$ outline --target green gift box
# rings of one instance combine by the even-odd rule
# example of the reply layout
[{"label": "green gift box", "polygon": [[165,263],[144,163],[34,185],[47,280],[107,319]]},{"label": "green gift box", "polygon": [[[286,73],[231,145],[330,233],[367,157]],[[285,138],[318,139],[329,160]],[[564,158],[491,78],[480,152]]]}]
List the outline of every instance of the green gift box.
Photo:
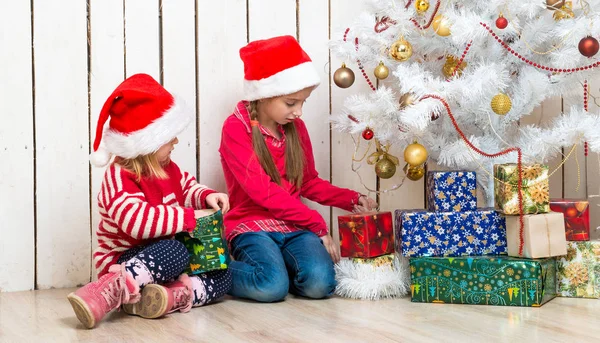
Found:
[{"label": "green gift box", "polygon": [[410,259],[411,281],[411,297],[412,302],[513,306],[521,306],[538,307],[554,298],[556,294],[556,262],[553,258],[543,259],[524,259],[509,257],[485,257],[423,257]]},{"label": "green gift box", "polygon": [[600,241],[587,241],[583,242],[568,242],[567,247],[567,255],[557,259],[558,295],[564,297],[587,298],[600,299]]},{"label": "green gift box", "polygon": [[[521,191],[523,203],[523,214],[534,214],[547,213],[550,211],[549,202],[548,166],[539,164],[522,165],[522,184]],[[506,164],[494,165],[494,187],[495,209],[506,215],[519,215],[518,182],[519,175],[518,171],[517,164],[512,163]]]},{"label": "green gift box", "polygon": [[207,215],[196,219],[196,226],[191,236],[186,233],[180,233],[175,236],[175,239],[183,243],[189,253],[190,263],[184,272],[188,274],[199,274],[214,270],[227,269],[229,262],[229,254],[226,243],[223,238],[223,218],[222,211],[206,210]]}]

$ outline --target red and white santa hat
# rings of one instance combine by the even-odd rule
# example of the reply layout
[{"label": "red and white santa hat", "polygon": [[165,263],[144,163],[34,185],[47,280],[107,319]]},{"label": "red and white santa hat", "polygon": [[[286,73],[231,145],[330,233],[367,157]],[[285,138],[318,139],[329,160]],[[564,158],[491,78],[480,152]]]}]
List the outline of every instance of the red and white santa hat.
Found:
[{"label": "red and white santa hat", "polygon": [[244,94],[245,100],[250,101],[295,93],[307,87],[316,86],[320,83],[320,78],[309,56],[300,46],[296,39],[291,36],[281,36],[263,40],[259,40],[251,42],[240,50],[240,56],[244,64]]},{"label": "red and white santa hat", "polygon": [[[135,74],[123,81],[108,98],[103,106],[99,117],[93,149],[90,160],[93,165],[101,167],[108,164],[112,155],[127,158],[132,158],[153,153],[169,142],[182,132],[192,120],[193,116],[186,108],[182,100],[173,96],[148,74]],[[109,124],[105,129],[105,124],[110,118]]]}]

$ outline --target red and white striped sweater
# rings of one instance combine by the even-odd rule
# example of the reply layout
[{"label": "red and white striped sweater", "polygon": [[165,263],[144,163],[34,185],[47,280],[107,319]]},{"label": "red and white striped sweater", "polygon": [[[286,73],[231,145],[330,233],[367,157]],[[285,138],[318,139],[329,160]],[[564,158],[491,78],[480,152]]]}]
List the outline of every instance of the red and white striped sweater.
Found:
[{"label": "red and white striped sweater", "polygon": [[136,181],[136,176],[116,163],[111,164],[106,171],[98,198],[99,211],[101,219],[97,230],[98,248],[94,251],[93,258],[99,277],[105,274],[110,266],[116,263],[122,253],[131,248],[140,245],[145,245],[160,239],[170,238],[178,232],[191,232],[196,225],[194,209],[201,209],[206,207],[205,199],[210,194],[216,192],[206,187],[197,183],[194,177],[185,172],[181,172],[179,168],[173,161],[163,168],[168,175],[168,179],[143,178],[140,182]]}]

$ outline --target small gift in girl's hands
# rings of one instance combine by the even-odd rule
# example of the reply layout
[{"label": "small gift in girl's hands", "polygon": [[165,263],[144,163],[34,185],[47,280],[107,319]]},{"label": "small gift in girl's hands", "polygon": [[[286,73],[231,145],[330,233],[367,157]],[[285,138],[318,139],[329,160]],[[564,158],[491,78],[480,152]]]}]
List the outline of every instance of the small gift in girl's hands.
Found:
[{"label": "small gift in girl's hands", "polygon": [[338,217],[341,252],[341,257],[358,257],[365,258],[376,257],[394,252],[393,246],[394,242],[392,217],[391,212],[369,212],[357,214],[342,215]]},{"label": "small gift in girl's hands", "polygon": [[210,209],[196,210],[196,227],[190,234],[184,233],[176,235],[176,239],[182,242],[186,247],[190,255],[190,265],[185,271],[190,274],[199,274],[213,270],[226,269],[229,263],[229,254],[226,243],[223,239],[223,219],[222,212]]}]

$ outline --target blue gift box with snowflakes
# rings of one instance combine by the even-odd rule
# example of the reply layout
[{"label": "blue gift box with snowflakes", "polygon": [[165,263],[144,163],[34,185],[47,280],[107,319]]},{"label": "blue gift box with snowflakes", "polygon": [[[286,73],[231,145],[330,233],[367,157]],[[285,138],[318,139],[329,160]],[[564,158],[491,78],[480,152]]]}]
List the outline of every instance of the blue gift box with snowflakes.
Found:
[{"label": "blue gift box with snowflakes", "polygon": [[430,212],[422,210],[395,210],[395,217],[396,225],[395,242],[396,250],[406,257],[447,257],[493,255],[507,255],[505,218],[491,208],[485,208],[473,211],[461,212]]},{"label": "blue gift box with snowflakes", "polygon": [[477,208],[477,198],[476,173],[472,171],[429,171],[427,174],[427,198],[428,210],[434,212],[456,212],[475,211]]}]

